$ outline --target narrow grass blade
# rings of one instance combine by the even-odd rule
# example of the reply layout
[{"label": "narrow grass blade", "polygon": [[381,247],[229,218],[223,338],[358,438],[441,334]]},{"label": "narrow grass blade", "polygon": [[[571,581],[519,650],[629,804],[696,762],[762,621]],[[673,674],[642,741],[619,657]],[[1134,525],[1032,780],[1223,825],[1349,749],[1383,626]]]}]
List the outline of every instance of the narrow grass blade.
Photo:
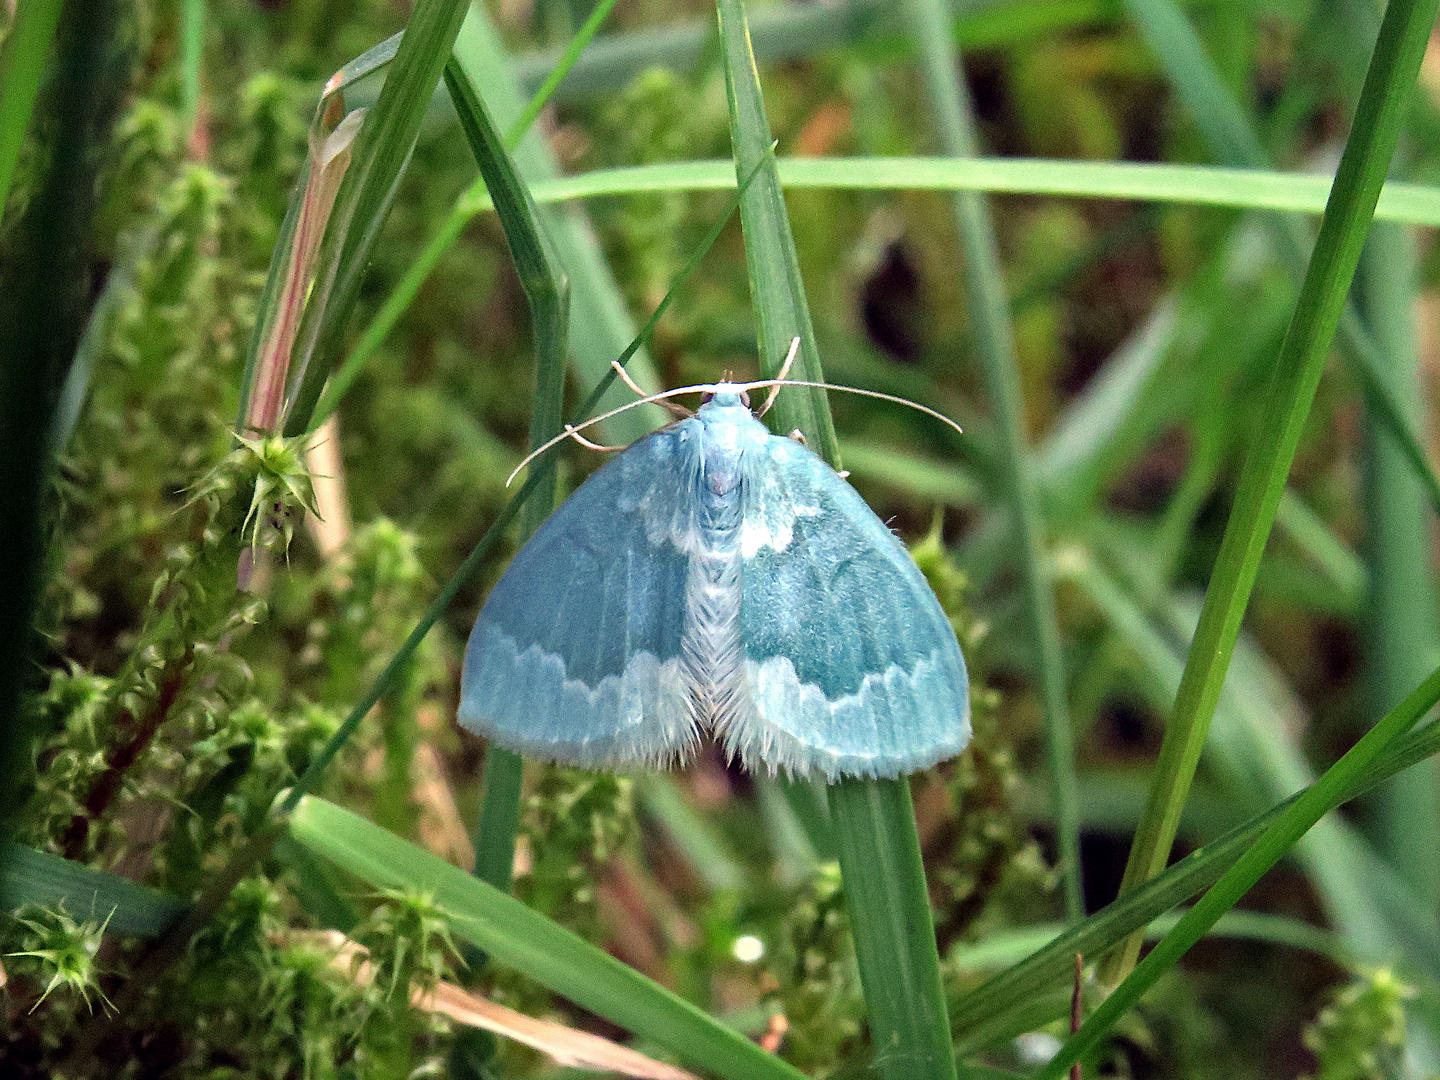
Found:
[{"label": "narrow grass blade", "polygon": [[[1364,472],[1369,592],[1363,610],[1370,716],[1380,717],[1426,672],[1440,662],[1440,607],[1437,603],[1430,536],[1431,513],[1423,487],[1387,425],[1371,409],[1366,422]],[[1413,308],[1417,274],[1414,240],[1399,226],[1381,225],[1373,230],[1361,263],[1357,286],[1361,307],[1388,363],[1389,389],[1408,406],[1407,419],[1415,430],[1426,430]],[[1440,775],[1433,766],[1410,771],[1379,792],[1375,839],[1381,852],[1421,896],[1432,912],[1440,909]]]},{"label": "narrow grass blade", "polygon": [[0,57],[0,212],[4,209],[20,152],[38,94],[63,5],[63,0],[29,0],[16,9]]},{"label": "narrow grass blade", "polygon": [[[886,1080],[952,1080],[956,1075],[926,886],[908,782],[900,780],[843,780],[829,786],[827,793],[869,1019],[875,1067]],[[741,200],[742,223],[762,371],[773,372],[795,337],[801,341],[794,372],[799,379],[824,381],[784,196],[773,158],[772,142],[742,0],[719,0],[720,40],[730,109],[735,181],[759,171]],[[780,430],[803,430],[812,450],[838,469],[838,447],[824,390],[781,393],[773,410]]]},{"label": "narrow grass blade", "polygon": [[529,129],[536,118],[575,64],[615,6],[616,0],[599,0],[580,29],[571,40],[563,55],[521,113],[514,120],[506,130],[505,145],[512,150]]},{"label": "narrow grass blade", "polygon": [[[985,199],[976,193],[956,193],[952,205],[963,255],[965,292],[976,349],[996,421],[1005,492],[1015,534],[1027,618],[1046,732],[1060,875],[1067,917],[1074,922],[1084,915],[1075,752],[1062,645],[1047,562],[1045,528],[1041,513],[1038,485],[1025,434],[1024,403],[1009,311],[1009,300],[993,225]],[[956,157],[974,157],[978,152],[971,105],[960,81],[959,59],[949,35],[950,6],[943,0],[907,0],[905,8],[922,62],[923,80],[945,152]]]},{"label": "narrow grass blade", "polygon": [[365,267],[414,144],[422,116],[437,84],[468,6],[464,0],[419,0],[411,13],[376,104],[368,110],[354,144],[352,161],[335,201],[335,210],[318,258],[322,276],[314,286],[300,334],[303,350],[300,367],[293,375],[286,435],[298,435],[308,430],[310,414],[333,365],[358,294]]},{"label": "narrow grass blade", "polygon": [[640,774],[636,778],[636,790],[644,810],[665,829],[691,869],[713,892],[740,890],[746,879],[745,870],[730,851],[725,841],[711,826],[704,816],[692,809],[676,782],[667,775]]},{"label": "narrow grass blade", "polygon": [[0,910],[14,911],[29,903],[51,910],[62,910],[72,918],[105,924],[108,932],[152,938],[162,935],[189,907],[183,901],[168,894],[136,884],[122,877],[7,841],[3,874],[0,878]]},{"label": "narrow grass blade", "polygon": [[1366,733],[1359,742],[1275,818],[1228,871],[1196,903],[1085,1022],[1054,1059],[1038,1074],[1040,1080],[1059,1080],[1073,1064],[1097,1044],[1131,1006],[1271,868],[1320,818],[1343,802],[1359,777],[1378,759],[1386,747],[1413,727],[1440,699],[1440,669],[1436,670],[1389,714]]},{"label": "narrow grass blade", "polygon": [[183,0],[181,9],[180,60],[180,113],[186,132],[190,133],[194,126],[200,107],[207,0]]},{"label": "narrow grass blade", "polygon": [[[1391,0],[1293,318],[1277,358],[1254,445],[1250,448],[1162,747],[1149,803],[1133,844],[1121,890],[1130,890],[1165,868],[1184,801],[1205,740],[1273,520],[1386,173],[1436,10],[1437,0]],[[1111,982],[1131,969],[1141,943],[1134,938],[1105,971]]]},{"label": "narrow grass blade", "polygon": [[300,843],[361,878],[373,888],[424,889],[447,914],[454,933],[481,948],[497,962],[513,968],[568,999],[725,1080],[799,1080],[804,1075],[686,1001],[488,884],[341,808],[312,796],[298,803],[290,819],[290,832]]},{"label": "narrow grass blade", "polygon": [[[1323,213],[1332,179],[1321,175],[1182,165],[1030,159],[915,157],[778,158],[779,182],[787,189],[973,191],[1158,202],[1314,214]],[[540,205],[609,195],[730,189],[737,184],[733,164],[722,161],[692,161],[615,168],[532,182],[531,195]],[[1392,181],[1385,185],[1375,211],[1375,219],[1440,227],[1440,187]],[[489,208],[489,201],[477,193],[466,205],[473,214]]]}]

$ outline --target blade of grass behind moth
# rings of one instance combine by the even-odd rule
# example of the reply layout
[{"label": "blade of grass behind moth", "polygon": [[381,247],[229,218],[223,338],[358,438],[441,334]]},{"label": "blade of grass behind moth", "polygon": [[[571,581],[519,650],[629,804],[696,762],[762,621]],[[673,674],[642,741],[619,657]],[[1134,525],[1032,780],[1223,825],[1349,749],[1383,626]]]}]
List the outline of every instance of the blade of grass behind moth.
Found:
[{"label": "blade of grass behind moth", "polygon": [[[1196,32],[1174,0],[1124,0],[1131,17],[1145,37],[1175,91],[1185,103],[1216,162],[1234,168],[1264,170],[1272,166],[1257,133],[1211,63]],[[1410,411],[1388,377],[1385,356],[1353,304],[1347,301],[1340,319],[1337,340],[1342,356],[1359,380],[1375,417],[1388,428],[1411,468],[1417,473],[1432,504],[1440,511],[1440,480],[1434,472]],[[1311,243],[1309,229],[1298,219],[1276,216],[1271,221],[1281,258],[1298,279],[1303,276]]]},{"label": "blade of grass behind moth", "polygon": [[[311,428],[317,428],[334,409],[415,298],[427,277],[477,212],[473,207],[477,197],[488,194],[483,175],[457,202],[450,214],[407,270],[344,361],[331,376],[312,415]],[[505,140],[507,151],[515,150],[540,112],[568,73],[613,7],[615,0],[607,0],[595,8],[544,83],[509,126]],[[483,11],[474,17],[483,18]]]},{"label": "blade of grass behind moth", "polygon": [[367,111],[353,146],[351,163],[345,174],[318,258],[319,273],[312,290],[299,337],[301,352],[291,378],[290,406],[285,429],[288,436],[306,432],[311,412],[338,353],[368,259],[413,148],[423,114],[434,91],[466,10],[465,0],[418,0],[409,18],[375,105]]},{"label": "blade of grass behind moth", "polygon": [[[908,782],[903,777],[891,780],[842,779],[828,787],[828,798],[870,1024],[875,1067],[886,1080],[953,1080],[956,1075],[932,921]],[[741,0],[720,0],[718,8],[737,182],[760,164],[759,174],[741,201],[742,224],[762,370],[772,373],[796,336],[802,343],[795,367],[799,379],[824,380],[788,216],[773,157],[771,136]],[[838,448],[824,390],[794,387],[777,398],[774,410],[780,430],[801,429],[814,451],[838,469]]]},{"label": "blade of grass behind moth", "polygon": [[[1364,644],[1371,717],[1379,717],[1440,660],[1440,610],[1437,606],[1429,528],[1430,511],[1423,488],[1392,433],[1372,409],[1367,413],[1365,430],[1364,501],[1370,584],[1364,610]],[[1425,430],[1416,330],[1412,312],[1416,288],[1416,259],[1414,239],[1400,226],[1376,225],[1362,259],[1357,286],[1361,307],[1388,363],[1389,388],[1409,406],[1407,418],[1415,430]],[[1432,912],[1440,909],[1440,775],[1434,767],[1414,769],[1379,792],[1375,841],[1389,862],[1406,878]]]},{"label": "blade of grass behind moth", "polygon": [[[998,1021],[1032,1001],[1067,985],[1073,973],[1073,954],[1098,955],[1154,919],[1214,884],[1303,793],[1298,793],[1191,853],[1157,877],[1066,930],[1052,942],[953,1002],[952,1012],[957,1040],[964,1049],[982,1046]],[[1391,744],[1335,800],[1337,806],[1440,752],[1440,721],[1432,721],[1419,730]],[[1061,1015],[1069,1000],[1056,996],[1053,1015],[1033,1019],[1042,1024]]]},{"label": "blade of grass behind moth", "polygon": [[1038,1080],[1061,1080],[1069,1067],[1098,1043],[1133,1004],[1226,912],[1325,814],[1342,802],[1359,777],[1378,759],[1387,746],[1405,734],[1440,700],[1440,669],[1436,670],[1390,713],[1367,732],[1348,752],[1279,814],[1235,863],[1196,903],[1084,1023],[1080,1029],[1038,1075]]},{"label": "blade of grass behind moth", "polygon": [[40,87],[63,5],[63,0],[30,0],[17,9],[0,53],[0,212],[4,209],[14,172]]},{"label": "blade of grass behind moth", "polygon": [[[1135,838],[1121,888],[1127,890],[1157,874],[1167,863],[1180,813],[1201,753],[1273,520],[1362,248],[1436,12],[1437,0],[1391,0],[1292,320],[1275,363],[1255,441],[1248,452],[1171,718],[1166,729],[1149,801]],[[1115,982],[1133,968],[1141,940],[1134,936],[1106,967],[1107,981]]]},{"label": "blade of grass behind moth", "polygon": [[183,0],[181,11],[180,57],[180,111],[187,138],[192,134],[200,106],[206,14],[206,0]]},{"label": "blade of grass behind moth", "polygon": [[[837,190],[970,191],[1144,201],[1320,215],[1324,210],[1332,182],[1325,175],[1169,164],[995,158],[897,157],[781,158],[776,163],[784,187]],[[731,189],[737,183],[732,161],[702,160],[604,169],[530,183],[532,197],[540,206],[608,195]],[[1375,212],[1375,219],[1440,227],[1440,187],[1391,181],[1383,187]],[[488,198],[475,192],[468,214],[489,208]]]},{"label": "blade of grass behind moth", "polygon": [[159,937],[189,906],[175,896],[134,883],[113,873],[96,869],[55,855],[5,841],[4,871],[0,878],[0,910],[13,912],[28,904],[53,910],[62,908],[73,918],[105,924],[107,931],[149,938]]},{"label": "blade of grass behind moth", "polygon": [[572,39],[559,61],[522,111],[507,128],[505,142],[507,147],[514,148],[530,128],[534,121],[576,62],[615,6],[616,0],[600,0]]},{"label": "blade of grass behind moth", "polygon": [[[999,251],[987,204],[978,193],[956,193],[953,204],[965,268],[964,281],[972,331],[999,433],[1004,484],[1017,541],[1025,605],[1046,731],[1060,870],[1067,917],[1072,921],[1084,916],[1075,753],[1062,646],[1052,586],[1046,564],[1046,542],[1035,470],[1025,438],[1024,402]],[[905,8],[921,58],[925,86],[946,154],[969,158],[978,154],[971,107],[959,76],[959,60],[949,35],[949,5],[942,0],[907,0]]]},{"label": "blade of grass behind moth", "polygon": [[[97,197],[96,185],[122,88],[129,81],[130,50],[116,30],[120,18],[115,0],[97,0],[91,5],[68,5],[58,27],[58,62],[45,104],[48,122],[47,156],[22,217],[13,225],[11,255],[0,283],[0,549],[7,563],[0,577],[0,841],[8,836],[13,818],[30,794],[32,721],[22,703],[31,676],[32,620],[42,583],[45,543],[43,523],[50,478],[50,451],[57,398],[84,324],[91,265],[91,225]],[[7,63],[24,65],[35,58],[7,52]],[[9,849],[0,848],[0,869]],[[22,50],[38,47],[33,39]]]},{"label": "blade of grass behind moth", "polygon": [[432,894],[456,933],[501,962],[578,1004],[726,1080],[802,1080],[804,1074],[678,996],[501,891],[350,812],[318,798],[309,796],[298,805],[289,825],[295,840],[378,888],[422,889]]},{"label": "blade of grass behind moth", "polygon": [[[552,250],[546,231],[487,111],[464,69],[452,57],[445,67],[444,78],[463,129],[494,203],[531,312],[536,358],[536,385],[530,430],[531,449],[539,447],[561,431],[569,309],[569,283]],[[506,892],[510,887],[523,765],[520,755],[492,744],[487,751],[482,804],[475,837],[476,874]],[[555,507],[555,472],[553,458],[547,457],[532,468],[543,484],[537,497],[531,498],[522,521],[522,534],[530,536]]]}]

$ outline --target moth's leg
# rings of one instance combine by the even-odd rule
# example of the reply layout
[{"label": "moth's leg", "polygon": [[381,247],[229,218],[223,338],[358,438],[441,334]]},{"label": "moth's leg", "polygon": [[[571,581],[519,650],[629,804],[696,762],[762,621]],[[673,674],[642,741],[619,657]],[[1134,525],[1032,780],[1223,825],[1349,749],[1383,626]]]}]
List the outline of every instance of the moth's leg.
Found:
[{"label": "moth's leg", "polygon": [[[623,365],[617,360],[612,360],[611,365],[619,377],[625,384],[639,399],[649,401],[657,401],[654,395],[647,394],[633,379]],[[694,415],[692,411],[677,403],[661,399],[657,402],[673,414],[681,418],[687,418]]]},{"label": "moth's leg", "polygon": [[756,414],[757,418],[763,417],[773,405],[782,383],[787,379],[792,366],[798,354],[801,338],[797,336],[792,339],[788,352],[763,404]]},{"label": "moth's leg", "polygon": [[796,442],[803,446],[808,444],[803,432],[798,428],[791,431],[786,437]]},{"label": "moth's leg", "polygon": [[578,443],[588,449],[603,452],[617,452],[627,448],[621,446],[608,446],[594,442],[581,435],[575,425],[565,424],[565,432]]}]

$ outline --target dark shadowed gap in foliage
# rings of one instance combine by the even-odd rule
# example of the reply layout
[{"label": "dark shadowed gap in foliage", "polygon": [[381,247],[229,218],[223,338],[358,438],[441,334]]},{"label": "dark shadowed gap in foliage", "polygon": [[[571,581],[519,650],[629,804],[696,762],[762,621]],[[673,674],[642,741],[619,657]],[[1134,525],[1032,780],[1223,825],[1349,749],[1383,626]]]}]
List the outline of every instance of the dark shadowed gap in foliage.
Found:
[{"label": "dark shadowed gap in foliage", "polygon": [[1111,509],[1137,515],[1151,516],[1159,514],[1168,503],[1183,479],[1191,454],[1191,441],[1187,431],[1177,426],[1165,432],[1123,473],[1118,482],[1110,488],[1106,500]]},{"label": "dark shadowed gap in foliage", "polygon": [[902,240],[898,239],[886,244],[879,260],[862,285],[860,296],[860,317],[867,335],[875,346],[897,361],[913,363],[919,359],[924,344],[926,311],[919,273],[909,246]]},{"label": "dark shadowed gap in foliage", "polygon": [[71,0],[63,13],[57,35],[55,72],[37,110],[38,135],[48,159],[22,217],[15,225],[3,260],[6,270],[0,284],[0,548],[6,564],[0,576],[0,731],[0,836],[4,835],[29,794],[28,761],[32,736],[19,705],[36,669],[31,664],[33,610],[41,587],[49,469],[46,450],[59,392],[82,329],[91,293],[90,233],[103,154],[129,70],[131,34],[121,25],[116,0]]}]

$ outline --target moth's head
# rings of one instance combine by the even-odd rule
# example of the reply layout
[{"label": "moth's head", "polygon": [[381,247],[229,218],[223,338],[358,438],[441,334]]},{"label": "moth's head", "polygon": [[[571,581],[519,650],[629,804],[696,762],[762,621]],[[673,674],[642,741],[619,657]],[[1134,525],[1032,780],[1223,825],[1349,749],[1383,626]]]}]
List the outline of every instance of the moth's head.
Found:
[{"label": "moth's head", "polygon": [[721,382],[715,384],[701,395],[701,411],[714,408],[750,408],[749,394],[741,385],[727,382]]}]

